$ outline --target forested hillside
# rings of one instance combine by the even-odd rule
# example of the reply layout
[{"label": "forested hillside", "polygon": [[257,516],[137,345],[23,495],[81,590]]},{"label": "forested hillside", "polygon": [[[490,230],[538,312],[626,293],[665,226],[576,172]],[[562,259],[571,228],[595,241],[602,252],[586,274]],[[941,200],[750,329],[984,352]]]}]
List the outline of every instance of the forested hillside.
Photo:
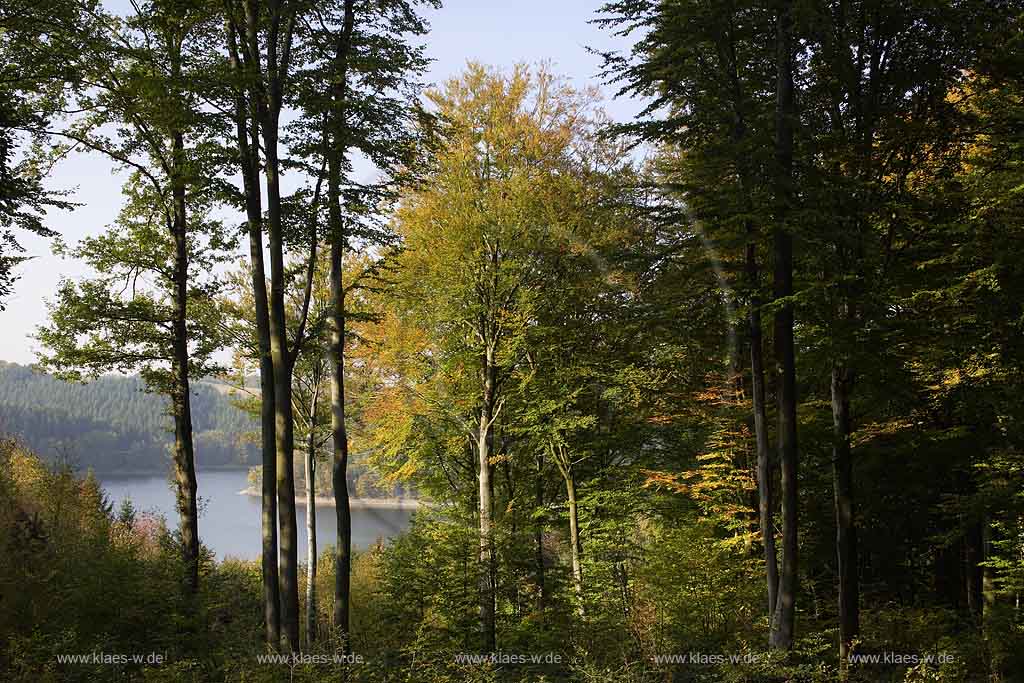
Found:
[{"label": "forested hillside", "polygon": [[[79,469],[91,468],[104,473],[124,471],[165,473],[169,465],[169,450],[173,437],[167,401],[163,396],[146,391],[143,381],[135,376],[105,376],[84,384],[65,382],[25,366],[0,361],[0,431],[17,436],[47,460],[66,462]],[[245,466],[257,461],[253,435],[258,426],[249,414],[236,407],[224,389],[205,383],[193,385],[193,413],[198,467]]]}]

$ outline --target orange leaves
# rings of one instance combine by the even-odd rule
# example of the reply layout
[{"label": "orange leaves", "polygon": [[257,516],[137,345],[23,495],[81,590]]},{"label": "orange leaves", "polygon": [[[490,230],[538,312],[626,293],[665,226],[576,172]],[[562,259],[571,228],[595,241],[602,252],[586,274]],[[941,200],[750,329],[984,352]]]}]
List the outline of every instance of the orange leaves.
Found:
[{"label": "orange leaves", "polygon": [[686,495],[690,489],[690,485],[686,482],[680,481],[690,473],[681,474],[643,469],[641,472],[645,478],[643,484],[644,488],[657,488],[666,489],[674,493]]},{"label": "orange leaves", "polygon": [[705,385],[691,395],[694,404],[692,416],[698,423],[712,425],[700,449],[692,457],[694,466],[678,472],[644,470],[644,486],[687,497],[698,505],[704,515],[726,529],[742,535],[748,533],[753,513],[750,500],[756,486],[751,459],[751,433],[744,419],[748,409],[746,402],[737,400],[733,386],[720,376],[712,374]]}]

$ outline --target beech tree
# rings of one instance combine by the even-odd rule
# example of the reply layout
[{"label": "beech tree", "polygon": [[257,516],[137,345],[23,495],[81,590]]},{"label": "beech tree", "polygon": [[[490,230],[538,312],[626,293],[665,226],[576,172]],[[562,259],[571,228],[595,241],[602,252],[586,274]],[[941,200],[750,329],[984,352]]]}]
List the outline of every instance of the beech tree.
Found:
[{"label": "beech tree", "polygon": [[[735,323],[729,339],[732,368],[742,396],[748,381],[758,492],[756,506],[764,555],[769,621],[775,615],[779,582],[774,521],[776,502],[774,486],[778,461],[769,445],[768,388],[765,353],[772,335],[762,327],[763,307],[770,302],[760,275],[773,247],[766,239],[772,219],[770,174],[774,103],[769,85],[776,77],[775,54],[765,49],[775,41],[770,8],[754,3],[728,3],[708,7],[695,2],[659,3],[626,1],[605,4],[596,23],[623,36],[639,36],[630,55],[604,54],[604,75],[624,93],[650,98],[650,104],[636,120],[617,123],[611,130],[620,135],[660,145],[657,181],[670,205],[655,207],[656,219],[667,231],[685,238],[695,231],[702,235],[701,251],[707,253],[721,285],[727,287],[738,316],[745,308],[746,326]],[[745,346],[749,349],[749,381],[736,363]]]},{"label": "beech tree", "polygon": [[[246,0],[224,4],[227,48],[233,89],[236,152],[243,183],[243,200],[246,210],[257,330],[261,357],[262,430],[264,446],[263,482],[263,572],[267,642],[276,648],[282,643],[286,650],[299,650],[299,627],[297,529],[294,482],[294,437],[291,375],[304,334],[308,305],[302,305],[297,337],[289,341],[285,299],[286,207],[281,188],[282,161],[281,116],[286,104],[293,96],[293,57],[307,6],[294,2]],[[269,292],[264,264],[263,232],[266,228],[270,261]],[[267,190],[265,217],[260,176],[261,169]],[[312,271],[315,261],[311,253],[306,270]],[[316,238],[306,243],[315,246]]]},{"label": "beech tree", "polygon": [[56,236],[43,220],[48,209],[70,209],[74,206],[62,197],[62,193],[44,188],[43,177],[47,164],[30,153],[18,159],[18,144],[34,134],[36,142],[42,138],[39,132],[60,109],[63,84],[74,77],[74,60],[67,60],[68,55],[76,55],[82,37],[65,33],[49,35],[51,21],[72,25],[81,21],[80,8],[73,3],[61,0],[34,2],[21,1],[5,3],[0,10],[0,101],[0,311],[17,278],[16,269],[25,259],[19,233],[35,234],[44,237]]},{"label": "beech tree", "polygon": [[898,254],[894,247],[906,230],[905,217],[909,204],[928,205],[932,200],[909,183],[913,159],[931,157],[935,174],[951,173],[957,132],[969,124],[950,96],[962,88],[966,70],[977,64],[980,26],[987,25],[988,15],[980,8],[948,6],[936,14],[934,7],[913,3],[894,8],[855,3],[847,6],[816,5],[806,17],[813,58],[809,65],[807,133],[829,161],[816,170],[817,183],[807,192],[830,209],[827,224],[811,228],[813,240],[826,246],[820,268],[833,284],[823,302],[822,318],[829,320],[830,377],[829,391],[833,415],[833,484],[835,505],[841,659],[845,659],[854,639],[859,635],[858,559],[852,436],[857,426],[852,404],[858,368],[877,362],[864,357],[863,350],[874,347],[892,302],[890,277]]},{"label": "beech tree", "polygon": [[99,237],[87,238],[73,249],[61,249],[66,255],[82,260],[97,271],[97,276],[78,281],[63,280],[49,311],[49,325],[38,328],[37,337],[45,349],[39,356],[40,365],[69,380],[85,381],[111,371],[139,372],[150,391],[167,395],[175,433],[173,454],[182,550],[187,583],[193,591],[198,587],[200,552],[198,533],[198,503],[189,386],[190,381],[217,373],[221,369],[212,357],[224,344],[216,311],[208,304],[219,288],[217,280],[195,273],[208,273],[226,258],[227,243],[216,241],[224,235],[217,224],[191,222],[187,245],[191,275],[186,292],[188,313],[185,324],[187,343],[185,361],[180,360],[181,334],[178,280],[180,272],[175,266],[176,245],[156,197],[136,179],[134,192],[115,225]]},{"label": "beech tree", "polygon": [[[323,184],[327,208],[325,236],[334,266],[333,365],[335,471],[338,523],[335,622],[343,638],[348,633],[348,572],[351,538],[346,486],[347,438],[344,425],[344,308],[341,264],[350,242],[386,243],[388,233],[375,224],[373,211],[389,198],[388,181],[366,185],[350,180],[350,152],[362,152],[388,178],[405,157],[416,77],[425,66],[421,48],[407,41],[426,30],[413,2],[366,3],[352,1],[314,5],[291,3],[226,5],[228,50],[235,81],[236,144],[243,173],[251,245],[250,252],[264,357],[260,375],[274,377],[272,398],[269,383],[263,392],[265,440],[272,433],[275,439],[278,512],[281,522],[281,565],[276,571],[270,559],[274,540],[269,533],[265,539],[265,576],[280,572],[280,597],[286,642],[296,647],[297,613],[293,600],[293,550],[294,486],[291,473],[294,445],[291,423],[290,379],[307,316],[308,302],[299,307],[298,336],[290,348],[286,332],[289,326],[281,294],[287,274],[283,259],[289,238],[288,209],[282,202],[280,183],[282,144],[286,144],[290,161]],[[265,219],[271,262],[269,299],[266,316],[260,313],[263,299],[262,229]],[[261,148],[268,192],[266,216],[264,220],[258,175]],[[300,115],[282,138],[281,112],[291,106]],[[272,590],[268,584],[268,638],[273,639]],[[274,405],[274,425],[271,433],[269,405]],[[274,517],[268,502],[265,518]]]},{"label": "beech tree", "polygon": [[[351,524],[347,489],[349,450],[345,392],[346,294],[360,279],[346,285],[343,274],[348,255],[372,249],[386,250],[394,237],[380,219],[394,196],[396,178],[410,166],[419,78],[427,64],[421,47],[411,41],[426,32],[426,25],[418,13],[421,7],[438,6],[434,1],[398,0],[382,3],[347,0],[315,6],[311,14],[311,28],[305,40],[306,61],[296,69],[304,121],[297,127],[309,140],[302,153],[320,160],[326,175],[327,226],[324,234],[329,250],[331,296],[329,357],[331,366],[331,386],[334,496],[336,516],[334,627],[347,644],[350,618]],[[352,157],[358,153],[374,164],[379,175],[372,183],[353,178]]]},{"label": "beech tree", "polygon": [[[109,369],[144,369],[150,386],[170,396],[175,428],[174,458],[183,552],[191,590],[198,587],[199,547],[196,475],[189,387],[194,373],[209,372],[209,357],[218,343],[210,325],[192,323],[204,319],[189,313],[190,303],[209,293],[210,282],[199,286],[190,282],[190,264],[210,267],[229,244],[216,224],[189,217],[193,208],[199,216],[210,209],[213,188],[208,179],[217,167],[207,152],[209,139],[217,133],[216,119],[203,112],[198,91],[203,60],[200,47],[210,28],[211,14],[189,2],[139,4],[125,20],[94,11],[81,26],[67,28],[83,46],[76,58],[80,87],[65,109],[73,111],[65,127],[39,131],[69,141],[67,148],[81,148],[102,154],[133,174],[124,191],[129,201],[114,229],[106,237],[86,241],[72,254],[92,264],[102,277],[79,285],[64,283],[51,312],[54,326],[40,330],[40,339],[51,351],[42,364],[74,376],[80,367],[95,375]],[[151,292],[144,278],[156,276]],[[169,364],[169,373],[159,369],[161,360]]]},{"label": "beech tree", "polygon": [[[466,74],[430,96],[448,128],[444,151],[421,189],[399,210],[398,225],[405,250],[401,264],[406,273],[407,305],[419,300],[430,305],[414,309],[420,324],[436,334],[439,370],[464,387],[476,384],[473,424],[460,415],[475,448],[479,536],[479,588],[481,633],[485,650],[495,650],[495,555],[493,537],[493,476],[494,424],[502,408],[504,373],[515,361],[533,291],[536,253],[546,224],[522,217],[544,215],[535,184],[546,179],[570,140],[570,127],[577,106],[574,95],[542,72],[535,76],[522,66],[507,78],[474,64]],[[475,383],[461,368],[474,368]]]},{"label": "beech tree", "polygon": [[[539,320],[549,321],[554,336],[560,323],[546,316],[545,287],[575,289],[576,285],[562,275],[560,263],[588,263],[597,256],[587,245],[608,223],[595,220],[601,214],[588,191],[588,181],[598,181],[600,160],[590,142],[595,125],[592,95],[575,91],[544,70],[520,66],[508,75],[472,64],[465,74],[431,95],[441,125],[435,163],[399,208],[396,223],[403,250],[396,263],[400,276],[387,317],[406,331],[389,333],[395,338],[393,363],[420,368],[421,379],[402,385],[413,414],[457,430],[473,449],[457,457],[451,480],[472,473],[474,487],[461,493],[475,505],[478,530],[479,621],[484,649],[495,648],[495,531],[499,516],[494,506],[498,474],[511,493],[517,482],[512,472],[524,456],[514,434],[523,427],[520,414],[508,413],[523,377],[521,368],[536,349],[531,340]],[[557,455],[565,454],[566,436],[552,433],[533,442],[540,450],[554,445]],[[408,443],[406,459],[415,459],[415,447]],[[579,272],[579,265],[568,265],[569,272]],[[553,335],[543,343],[558,345]],[[403,440],[404,429],[391,436]]]},{"label": "beech tree", "polygon": [[[306,642],[309,647],[316,641],[319,629],[317,619],[319,598],[316,587],[319,552],[316,522],[317,496],[316,484],[323,446],[331,439],[328,414],[327,389],[329,381],[328,366],[325,350],[325,334],[328,320],[327,309],[331,299],[325,276],[324,258],[318,257],[317,269],[314,276],[311,310],[310,338],[301,350],[293,373],[296,431],[303,445],[303,470],[307,539],[305,608],[306,612]],[[301,303],[302,292],[293,294],[293,305]]]},{"label": "beech tree", "polygon": [[[330,298],[325,251],[322,246],[311,253],[316,263],[311,274],[304,262],[292,263],[290,271],[304,276],[289,278],[287,296],[289,318],[293,326],[301,319],[300,310],[303,305],[308,305],[308,320],[293,371],[294,430],[302,446],[301,476],[304,484],[307,538],[306,573],[306,645],[312,646],[320,631],[317,619],[319,597],[316,590],[319,545],[316,527],[316,485],[323,447],[330,439],[328,409],[326,338]],[[228,292],[216,302],[224,324],[222,333],[233,342],[234,354],[231,381],[238,405],[256,416],[262,415],[262,392],[249,386],[248,379],[260,368],[260,352],[251,285],[251,267],[246,265],[230,274]],[[321,205],[315,189],[310,204],[314,211]],[[299,332],[293,328],[290,333],[293,337]],[[310,229],[311,238],[316,230]]]}]

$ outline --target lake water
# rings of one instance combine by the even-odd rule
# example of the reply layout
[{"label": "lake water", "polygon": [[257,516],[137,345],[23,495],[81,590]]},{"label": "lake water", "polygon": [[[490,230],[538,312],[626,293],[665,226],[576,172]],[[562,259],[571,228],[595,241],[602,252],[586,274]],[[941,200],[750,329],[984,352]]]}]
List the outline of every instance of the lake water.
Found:
[{"label": "lake water", "polygon": [[[219,560],[228,557],[251,559],[259,558],[261,547],[261,507],[259,497],[238,494],[248,486],[246,470],[198,471],[197,476],[200,507],[199,531],[201,542],[211,549]],[[116,512],[125,498],[130,498],[137,511],[158,513],[165,516],[170,527],[176,527],[178,522],[174,491],[166,476],[139,476],[98,475]],[[352,508],[352,532],[354,548],[362,549],[399,534],[407,528],[412,514],[410,509]],[[334,508],[318,505],[316,511],[316,532],[320,551],[335,542],[337,528]],[[307,551],[306,514],[305,504],[298,503],[299,562],[305,561]]]}]

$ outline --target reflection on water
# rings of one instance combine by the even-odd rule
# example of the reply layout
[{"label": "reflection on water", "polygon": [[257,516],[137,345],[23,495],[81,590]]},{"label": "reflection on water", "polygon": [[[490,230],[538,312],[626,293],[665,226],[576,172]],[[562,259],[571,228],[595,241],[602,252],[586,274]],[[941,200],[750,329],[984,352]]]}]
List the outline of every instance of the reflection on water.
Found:
[{"label": "reflection on water", "polygon": [[[200,505],[199,527],[201,542],[211,549],[219,560],[228,557],[254,559],[259,556],[261,545],[260,523],[261,510],[259,497],[238,494],[247,486],[247,472],[243,470],[226,471],[200,471],[197,476]],[[174,491],[167,478],[162,476],[125,476],[108,475],[99,477],[116,512],[125,498],[130,498],[137,511],[162,513],[172,527],[177,525]],[[381,508],[352,508],[352,540],[355,548],[362,549],[399,534],[407,528],[413,511]],[[337,528],[334,507],[316,506],[316,529],[320,553],[335,542]],[[297,506],[300,562],[306,557],[307,538],[305,520],[305,505],[300,502]]]}]

